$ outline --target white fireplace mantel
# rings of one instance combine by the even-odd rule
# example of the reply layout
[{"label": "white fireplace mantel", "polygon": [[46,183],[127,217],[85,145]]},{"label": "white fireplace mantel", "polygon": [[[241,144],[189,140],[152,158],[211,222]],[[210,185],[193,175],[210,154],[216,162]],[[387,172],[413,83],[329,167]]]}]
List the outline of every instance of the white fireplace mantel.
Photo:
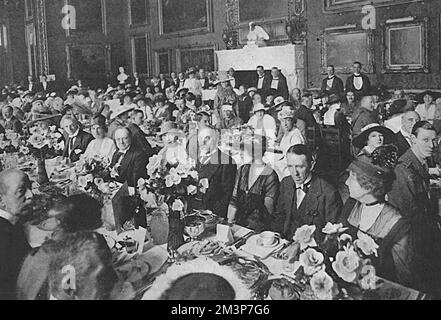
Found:
[{"label": "white fireplace mantel", "polygon": [[267,71],[273,67],[278,67],[286,77],[288,82],[288,86],[290,91],[295,88],[299,88],[303,89],[305,86],[304,80],[305,70],[305,59],[304,61],[305,45],[294,45],[290,44],[283,46],[278,46],[255,48],[248,48],[233,50],[228,50],[216,51],[218,62],[218,67],[219,71],[226,71],[231,67],[238,71],[246,71],[255,70],[257,66],[262,65]]}]

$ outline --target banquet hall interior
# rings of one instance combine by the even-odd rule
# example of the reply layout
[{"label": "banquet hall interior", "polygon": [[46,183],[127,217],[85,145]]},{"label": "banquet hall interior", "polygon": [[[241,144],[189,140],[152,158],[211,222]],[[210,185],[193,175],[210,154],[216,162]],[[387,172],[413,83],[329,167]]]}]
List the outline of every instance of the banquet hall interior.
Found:
[{"label": "banquet hall interior", "polygon": [[441,300],[441,0],[0,0],[0,300],[263,300]]}]

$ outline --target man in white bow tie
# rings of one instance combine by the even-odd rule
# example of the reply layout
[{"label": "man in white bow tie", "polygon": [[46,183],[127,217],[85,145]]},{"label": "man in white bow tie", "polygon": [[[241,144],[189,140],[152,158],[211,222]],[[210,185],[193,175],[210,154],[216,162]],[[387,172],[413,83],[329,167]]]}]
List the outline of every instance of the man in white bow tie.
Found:
[{"label": "man in white bow tie", "polygon": [[339,98],[343,98],[344,94],[344,86],[343,82],[340,78],[335,75],[335,68],[332,64],[327,67],[327,72],[328,76],[322,81],[321,92],[322,94],[326,94],[330,97],[333,93],[339,96]]},{"label": "man in white bow tie", "polygon": [[346,84],[346,92],[354,92],[357,102],[363,97],[369,95],[371,90],[371,86],[369,78],[361,72],[362,68],[362,64],[359,62],[353,62],[353,74],[347,79]]},{"label": "man in white bow tie", "polygon": [[280,185],[280,194],[277,205],[277,214],[276,221],[283,222],[283,228],[279,227],[286,239],[291,239],[296,229],[304,225],[315,225],[317,228],[317,236],[320,238],[324,236],[320,232],[328,222],[335,223],[339,220],[342,204],[340,196],[337,190],[323,179],[316,174],[312,172],[316,161],[306,145],[295,145],[290,147],[286,154],[287,165],[290,173],[290,176],[284,178]]}]

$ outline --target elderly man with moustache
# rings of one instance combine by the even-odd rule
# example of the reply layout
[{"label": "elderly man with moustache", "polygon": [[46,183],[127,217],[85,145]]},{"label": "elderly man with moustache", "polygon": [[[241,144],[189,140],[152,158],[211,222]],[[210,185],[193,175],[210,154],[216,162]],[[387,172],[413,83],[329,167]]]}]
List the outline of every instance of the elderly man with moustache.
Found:
[{"label": "elderly man with moustache", "polygon": [[197,170],[199,174],[199,180],[207,179],[209,187],[205,194],[197,201],[194,205],[202,208],[195,208],[209,210],[221,217],[226,218],[228,206],[230,202],[237,172],[237,166],[233,159],[228,155],[220,151],[218,147],[219,138],[216,130],[208,127],[200,130],[198,134],[198,142],[199,150],[198,159],[195,159],[197,164]]},{"label": "elderly man with moustache", "polygon": [[112,174],[117,181],[124,184],[112,200],[115,217],[115,223],[117,230],[121,230],[124,223],[134,217],[134,211],[137,205],[130,201],[130,196],[134,195],[138,179],[147,177],[147,172],[146,167],[149,159],[141,149],[135,147],[133,143],[133,136],[131,132],[128,128],[120,128],[115,131],[115,138],[114,138],[118,151],[113,155],[111,163]]},{"label": "elderly man with moustache", "polygon": [[12,300],[16,298],[16,282],[22,263],[30,248],[23,231],[23,228],[20,222],[20,217],[28,213],[32,206],[33,194],[31,190],[31,183],[27,175],[20,171],[16,170],[8,170],[0,173],[0,300]]},{"label": "elderly man with moustache", "polygon": [[63,153],[63,157],[68,159],[72,162],[76,162],[80,160],[81,155],[85,153],[90,142],[94,139],[92,135],[82,130],[79,123],[77,119],[72,116],[66,115],[61,119],[60,125],[64,132],[65,146]]}]

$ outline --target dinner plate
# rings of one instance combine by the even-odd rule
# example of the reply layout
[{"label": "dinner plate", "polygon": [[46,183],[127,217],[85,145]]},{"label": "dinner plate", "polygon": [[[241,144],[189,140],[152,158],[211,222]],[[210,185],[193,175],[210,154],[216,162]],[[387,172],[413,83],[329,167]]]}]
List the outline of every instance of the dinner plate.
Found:
[{"label": "dinner plate", "polygon": [[250,237],[247,241],[249,245],[253,245],[256,246],[270,249],[274,248],[280,244],[280,238],[275,238],[275,240],[273,244],[267,245],[263,245],[261,241],[262,241],[259,235],[257,235]]}]

